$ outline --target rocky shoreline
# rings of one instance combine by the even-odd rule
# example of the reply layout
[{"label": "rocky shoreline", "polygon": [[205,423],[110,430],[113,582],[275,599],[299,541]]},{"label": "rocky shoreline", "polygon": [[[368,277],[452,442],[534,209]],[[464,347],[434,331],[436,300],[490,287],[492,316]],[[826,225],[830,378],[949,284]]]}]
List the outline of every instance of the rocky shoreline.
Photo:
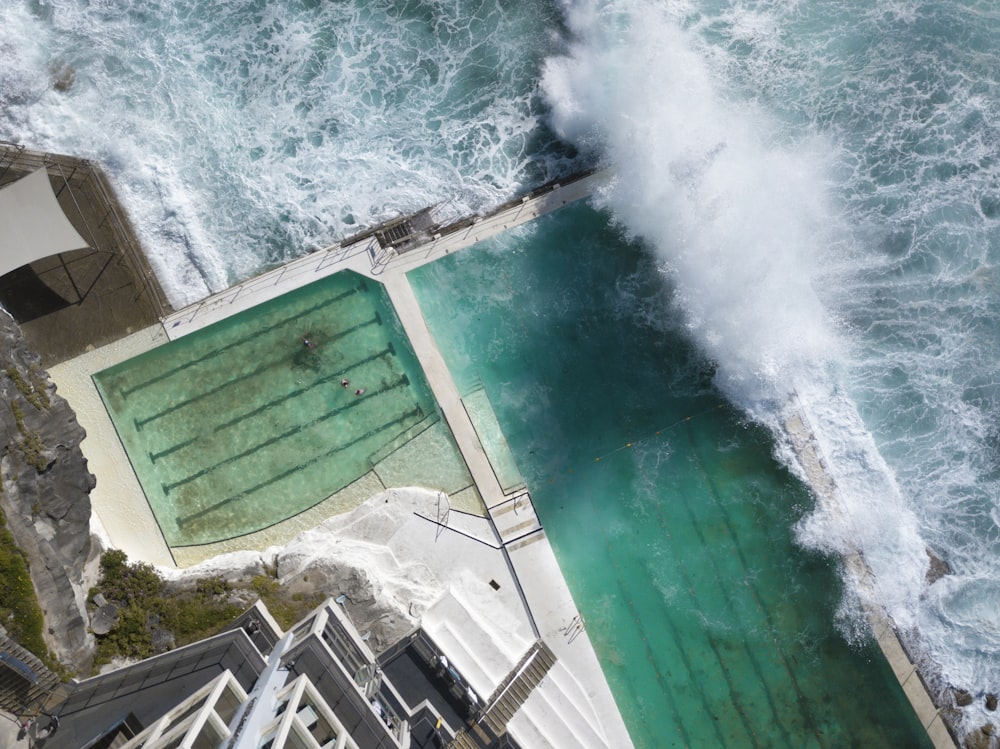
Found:
[{"label": "rocky shoreline", "polygon": [[88,634],[85,613],[86,582],[101,549],[90,529],[91,508],[90,495],[96,480],[89,471],[80,446],[85,434],[69,404],[55,393],[55,387],[41,366],[41,358],[29,348],[16,322],[5,313],[0,313],[0,395],[4,402],[0,415],[4,445],[0,458],[3,483],[2,504],[8,527],[20,549],[28,556],[31,578],[45,618],[45,641],[58,660],[73,670],[87,671],[93,648],[93,637]]}]

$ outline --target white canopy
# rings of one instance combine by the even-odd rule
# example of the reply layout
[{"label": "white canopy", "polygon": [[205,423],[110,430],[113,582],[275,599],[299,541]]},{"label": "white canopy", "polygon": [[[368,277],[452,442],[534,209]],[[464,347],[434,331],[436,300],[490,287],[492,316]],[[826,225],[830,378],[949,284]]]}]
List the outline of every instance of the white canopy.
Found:
[{"label": "white canopy", "polygon": [[68,220],[59,205],[48,177],[47,170],[43,167],[13,183],[0,189],[0,275],[8,273],[22,266],[51,255],[66,251],[85,248],[89,246]]}]

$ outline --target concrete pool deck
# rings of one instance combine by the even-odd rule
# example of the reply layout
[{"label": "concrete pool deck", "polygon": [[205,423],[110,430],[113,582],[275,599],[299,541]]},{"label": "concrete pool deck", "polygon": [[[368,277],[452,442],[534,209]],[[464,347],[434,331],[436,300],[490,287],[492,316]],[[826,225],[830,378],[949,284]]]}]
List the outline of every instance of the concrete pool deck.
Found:
[{"label": "concrete pool deck", "polygon": [[[374,251],[375,238],[367,236],[317,251],[168,315],[161,322],[48,369],[60,395],[70,402],[88,435],[81,446],[93,473],[100,478],[91,498],[101,534],[114,546],[122,549],[131,557],[164,566],[189,566],[217,554],[252,545],[259,548],[283,543],[327,513],[329,502],[263,531],[255,539],[239,538],[214,544],[170,550],[167,545],[91,377],[94,373],[342,270],[351,270],[385,285],[393,302],[407,308],[399,315],[420,357],[435,395],[467,463],[488,507],[504,496],[468,415],[427,330],[404,273],[588,196],[604,176],[597,174],[546,188],[461,229],[431,240],[403,254],[381,258]],[[385,487],[358,486],[359,501]]]},{"label": "concrete pool deck", "polygon": [[[458,391],[431,336],[405,273],[591,194],[596,177],[591,175],[563,186],[554,185],[454,231],[432,237],[403,252],[382,248],[371,236],[317,252],[169,315],[160,323],[50,368],[50,375],[88,433],[81,447],[98,482],[91,496],[98,531],[109,545],[124,550],[131,558],[166,567],[185,567],[237,548],[262,550],[283,543],[334,513],[324,504],[269,529],[267,535],[254,534],[218,544],[172,550],[167,546],[90,375],[101,370],[331,274],[350,269],[384,284],[485,505],[481,523],[485,543],[475,543],[450,563],[473,570],[485,563],[505,586],[518,592],[515,616],[527,622],[533,636],[544,641],[555,654],[561,669],[527,702],[524,713],[512,719],[511,730],[533,740],[543,736],[549,745],[564,747],[631,747],[632,743],[553,552],[525,489],[505,494]],[[465,525],[475,520],[451,512],[439,525],[447,535],[466,533]],[[464,616],[448,622],[448,607],[441,608],[434,623],[440,633],[471,626]],[[359,504],[386,488],[380,484],[355,487]],[[466,653],[463,657],[474,660],[478,654]]]}]

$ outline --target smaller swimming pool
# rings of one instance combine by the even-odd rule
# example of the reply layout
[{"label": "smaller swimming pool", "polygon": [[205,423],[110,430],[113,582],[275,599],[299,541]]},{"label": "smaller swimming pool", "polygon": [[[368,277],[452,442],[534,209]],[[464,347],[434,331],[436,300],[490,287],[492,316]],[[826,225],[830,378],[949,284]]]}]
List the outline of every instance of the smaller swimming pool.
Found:
[{"label": "smaller swimming pool", "polygon": [[[309,509],[373,469],[376,461],[407,454],[403,447],[441,421],[435,402],[382,286],[345,271],[241,313],[93,376],[169,547],[207,544],[260,530]],[[471,484],[457,449],[437,450],[431,456],[420,450],[420,465],[414,467],[425,485],[439,475],[441,484],[428,487],[453,492]],[[406,470],[395,469],[394,476],[405,476]]]}]

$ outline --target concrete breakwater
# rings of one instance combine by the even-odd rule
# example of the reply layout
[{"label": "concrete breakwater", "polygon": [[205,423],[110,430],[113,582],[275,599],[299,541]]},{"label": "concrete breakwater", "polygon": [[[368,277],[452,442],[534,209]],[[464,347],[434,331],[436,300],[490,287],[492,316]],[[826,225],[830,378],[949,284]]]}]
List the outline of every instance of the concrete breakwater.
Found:
[{"label": "concrete breakwater", "polygon": [[[941,709],[936,705],[918,668],[905,649],[890,618],[882,608],[864,600],[864,611],[876,642],[936,749],[957,749],[957,741],[943,718]],[[812,432],[803,415],[793,402],[792,408],[784,423],[784,428],[808,482],[820,503],[832,502],[837,489],[821,455]],[[844,566],[861,587],[870,588],[873,582],[873,573],[859,552],[855,551],[843,556]]]}]

